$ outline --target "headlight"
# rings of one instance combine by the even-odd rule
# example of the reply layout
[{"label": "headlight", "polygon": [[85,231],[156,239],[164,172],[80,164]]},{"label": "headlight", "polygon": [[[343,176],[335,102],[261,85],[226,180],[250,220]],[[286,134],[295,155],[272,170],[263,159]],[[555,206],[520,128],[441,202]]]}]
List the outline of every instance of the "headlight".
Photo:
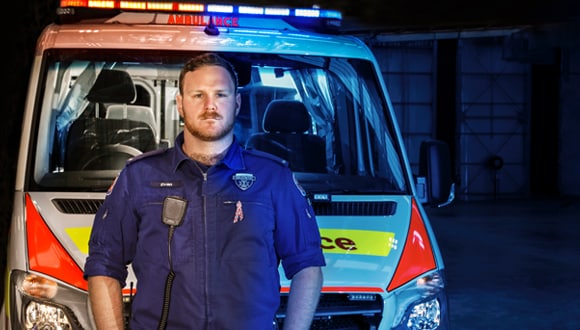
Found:
[{"label": "headlight", "polygon": [[399,309],[396,312],[394,322],[397,325],[392,329],[401,330],[441,330],[448,329],[447,298],[444,290],[445,286],[444,276],[441,271],[437,271],[410,282],[400,291],[396,293],[396,303]]},{"label": "headlight", "polygon": [[5,309],[10,312],[11,329],[28,330],[78,330],[90,328],[91,322],[88,312],[88,298],[86,292],[58,282],[54,279],[37,273],[30,273],[18,270],[13,270],[10,275],[10,293],[9,306]]},{"label": "headlight", "polygon": [[25,321],[24,323],[25,329],[52,330],[66,330],[73,329],[66,314],[63,309],[53,306],[45,304],[41,302],[32,301],[26,306],[25,313]]},{"label": "headlight", "polygon": [[428,301],[415,305],[412,309],[407,322],[407,327],[412,330],[432,330],[436,329],[440,326],[441,320],[441,309],[438,299],[433,299]]},{"label": "headlight", "polygon": [[58,291],[58,287],[56,282],[44,277],[34,274],[27,274],[23,279],[20,286],[20,291],[26,295],[32,298],[25,307],[24,314],[24,325],[25,329],[56,330],[64,330],[72,328],[67,316],[63,309],[46,303],[44,300],[51,299],[55,297]]}]

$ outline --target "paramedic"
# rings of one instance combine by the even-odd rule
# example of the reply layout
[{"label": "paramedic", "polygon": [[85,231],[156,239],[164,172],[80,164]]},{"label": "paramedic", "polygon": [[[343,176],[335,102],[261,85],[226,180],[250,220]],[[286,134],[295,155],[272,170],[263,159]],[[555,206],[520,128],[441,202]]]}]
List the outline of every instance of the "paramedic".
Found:
[{"label": "paramedic", "polygon": [[186,127],[176,138],[175,147],[143,154],[128,162],[108,192],[103,204],[95,216],[85,268],[85,277],[88,281],[90,305],[98,329],[123,329],[122,289],[128,282],[127,265],[131,264],[137,280],[129,327],[133,330],[161,328],[178,329],[272,329],[279,302],[280,281],[278,269],[279,261],[291,283],[284,329],[309,329],[322,287],[321,267],[326,264],[320,247],[320,234],[311,205],[286,164],[268,154],[242,149],[233,133],[234,121],[241,104],[236,72],[230,63],[216,54],[210,53],[196,56],[183,67],[179,78],[179,92],[176,98],[178,111]]}]

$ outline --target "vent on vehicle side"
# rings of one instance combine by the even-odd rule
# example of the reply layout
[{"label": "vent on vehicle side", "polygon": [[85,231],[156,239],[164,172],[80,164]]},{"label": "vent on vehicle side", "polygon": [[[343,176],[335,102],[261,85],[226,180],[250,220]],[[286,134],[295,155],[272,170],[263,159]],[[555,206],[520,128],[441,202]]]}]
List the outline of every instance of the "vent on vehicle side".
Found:
[{"label": "vent on vehicle side", "polygon": [[104,201],[103,199],[53,199],[52,201],[56,208],[61,212],[67,214],[95,214]]},{"label": "vent on vehicle side", "polygon": [[375,216],[373,215],[384,216],[389,216],[394,214],[396,209],[396,202],[370,202],[366,201],[358,202],[321,202],[313,201],[313,207],[316,215],[324,215],[345,216],[360,215]]},{"label": "vent on vehicle side", "polygon": [[[396,208],[396,202],[313,202],[313,207],[316,215],[328,215],[349,216],[353,215],[386,216],[394,215]],[[98,209],[103,203],[104,199],[53,199],[54,206],[61,212],[67,214],[95,214]]]}]

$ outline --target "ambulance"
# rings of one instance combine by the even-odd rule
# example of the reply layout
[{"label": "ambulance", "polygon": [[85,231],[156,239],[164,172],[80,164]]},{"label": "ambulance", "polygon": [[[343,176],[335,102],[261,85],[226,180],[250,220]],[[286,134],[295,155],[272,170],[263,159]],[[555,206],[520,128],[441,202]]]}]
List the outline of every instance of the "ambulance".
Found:
[{"label": "ambulance", "polygon": [[[434,139],[421,144],[418,171],[413,173],[380,68],[370,48],[358,38],[339,32],[343,18],[339,11],[319,8],[297,8],[171,1],[105,0],[61,0],[56,21],[45,28],[37,41],[25,106],[4,277],[0,328],[16,330],[26,329],[61,330],[94,329],[83,272],[93,218],[108,189],[129,158],[157,149],[172,147],[177,134],[184,128],[175,105],[179,71],[188,58],[203,52],[216,52],[236,65],[243,104],[234,127],[238,142],[247,148],[264,150],[286,161],[314,206],[320,229],[327,266],[323,268],[324,284],[311,329],[392,329],[429,330],[450,328],[444,263],[425,208],[444,206],[453,200],[448,147]],[[281,271],[280,305],[273,328],[283,328],[289,283]],[[125,316],[129,317],[132,296],[140,289],[131,271],[124,293]]]}]

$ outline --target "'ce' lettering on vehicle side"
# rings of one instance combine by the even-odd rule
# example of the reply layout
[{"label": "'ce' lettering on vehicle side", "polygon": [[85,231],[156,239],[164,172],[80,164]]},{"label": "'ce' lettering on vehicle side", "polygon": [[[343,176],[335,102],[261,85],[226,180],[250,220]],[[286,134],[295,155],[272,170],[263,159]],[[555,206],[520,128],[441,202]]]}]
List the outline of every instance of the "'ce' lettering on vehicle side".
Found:
[{"label": "'ce' lettering on vehicle side", "polygon": [[351,254],[373,256],[388,256],[391,250],[397,249],[397,240],[393,232],[370,230],[347,229],[327,228],[320,228],[321,240],[321,247],[326,254]]},{"label": "'ce' lettering on vehicle side", "polygon": [[326,249],[330,250],[336,248],[344,250],[357,250],[356,243],[352,240],[348,238],[344,237],[338,237],[333,240],[332,238],[324,237],[324,236],[320,238],[322,242],[321,245],[322,249]]}]

